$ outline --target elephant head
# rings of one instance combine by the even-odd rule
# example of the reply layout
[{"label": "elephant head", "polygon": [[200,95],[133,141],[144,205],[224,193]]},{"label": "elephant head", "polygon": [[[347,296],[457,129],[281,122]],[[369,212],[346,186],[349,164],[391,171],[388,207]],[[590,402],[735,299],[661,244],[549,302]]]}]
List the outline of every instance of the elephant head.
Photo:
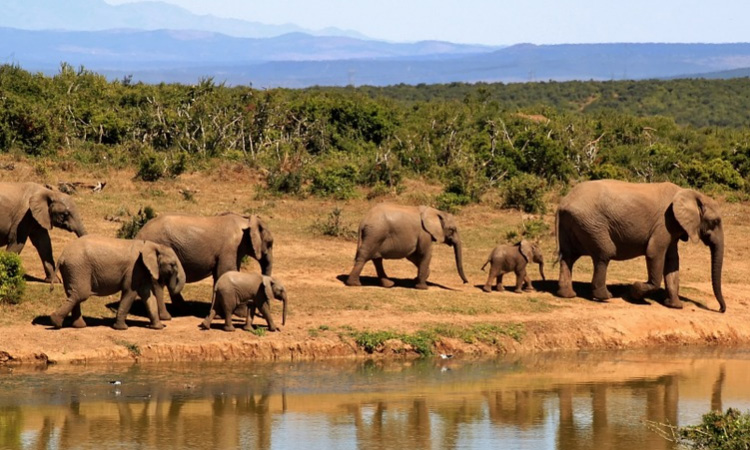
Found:
[{"label": "elephant head", "polygon": [[243,229],[249,236],[251,248],[249,254],[260,262],[262,274],[269,276],[272,274],[273,259],[273,237],[265,222],[256,215],[253,215],[248,218],[246,225]]},{"label": "elephant head", "polygon": [[546,280],[544,273],[544,263],[543,254],[540,248],[537,243],[532,243],[526,240],[523,240],[517,244],[519,246],[519,250],[521,254],[527,262],[537,263],[539,267],[540,274],[543,280]]},{"label": "elephant head", "polygon": [[186,275],[180,262],[174,250],[166,246],[147,241],[144,241],[144,245],[141,251],[141,257],[143,262],[152,278],[162,284],[166,285],[170,293],[175,294],[179,294],[183,288],[186,282]]},{"label": "elephant head", "polygon": [[724,243],[724,236],[720,211],[717,202],[702,194],[692,190],[685,189],[678,192],[672,199],[672,211],[677,222],[682,229],[682,234],[680,238],[684,241],[689,238],[694,241],[700,239],[711,250],[711,272],[713,293],[720,305],[720,312],[725,312],[726,307],[721,288],[721,280],[723,263]]},{"label": "elephant head", "polygon": [[32,195],[29,201],[29,208],[34,219],[45,229],[50,230],[53,226],[68,231],[73,232],[79,237],[85,235],[86,231],[79,213],[75,204],[68,195],[51,189],[41,189]]},{"label": "elephant head", "polygon": [[274,298],[283,302],[282,325],[285,325],[287,313],[287,293],[282,283],[273,277],[267,276],[263,276],[263,283],[266,296],[269,301]]},{"label": "elephant head", "polygon": [[422,206],[420,209],[420,214],[422,226],[431,236],[434,241],[452,246],[454,249],[455,259],[458,273],[464,283],[469,283],[464,273],[462,262],[462,243],[455,219],[452,215],[436,209]]}]

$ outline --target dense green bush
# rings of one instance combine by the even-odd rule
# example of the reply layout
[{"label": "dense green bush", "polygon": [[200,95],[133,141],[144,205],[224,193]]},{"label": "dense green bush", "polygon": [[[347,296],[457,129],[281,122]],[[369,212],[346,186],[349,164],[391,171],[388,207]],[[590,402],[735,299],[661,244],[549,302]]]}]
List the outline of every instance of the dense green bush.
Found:
[{"label": "dense green bush", "polygon": [[356,193],[355,189],[359,174],[358,168],[352,164],[347,164],[342,166],[334,167],[313,168],[310,187],[310,192],[315,195],[326,197],[331,197],[341,200],[352,198]]},{"label": "dense green bush", "polygon": [[0,251],[0,303],[18,304],[22,301],[26,286],[24,276],[24,272],[20,256],[14,253]]},{"label": "dense green bush", "polygon": [[750,414],[741,412],[736,409],[730,408],[724,413],[716,410],[703,415],[700,425],[680,427],[678,431],[680,440],[687,448],[713,450],[745,450],[750,448]]},{"label": "dense green bush", "polygon": [[544,197],[546,182],[541,178],[534,175],[522,173],[508,180],[503,187],[503,206],[507,208],[516,208],[528,213],[545,213],[545,208]]},{"label": "dense green bush", "polygon": [[130,220],[123,223],[116,235],[118,238],[129,239],[133,239],[144,225],[150,220],[156,217],[157,215],[151,206],[146,206],[138,210],[137,214],[133,216]]}]

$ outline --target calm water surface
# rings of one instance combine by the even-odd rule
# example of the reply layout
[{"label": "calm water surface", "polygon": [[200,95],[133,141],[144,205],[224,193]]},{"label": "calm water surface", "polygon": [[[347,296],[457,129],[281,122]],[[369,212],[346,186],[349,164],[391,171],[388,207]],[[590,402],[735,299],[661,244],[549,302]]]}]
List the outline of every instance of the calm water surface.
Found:
[{"label": "calm water surface", "polygon": [[121,449],[178,448],[215,448],[437,449],[450,448],[563,449],[672,449],[673,445],[653,431],[648,422],[682,425],[697,423],[708,409],[750,408],[750,351],[712,351],[700,352],[645,352],[556,354],[506,358],[489,361],[432,359],[412,362],[210,363],[51,367],[44,370],[0,368],[0,449],[116,448]]}]

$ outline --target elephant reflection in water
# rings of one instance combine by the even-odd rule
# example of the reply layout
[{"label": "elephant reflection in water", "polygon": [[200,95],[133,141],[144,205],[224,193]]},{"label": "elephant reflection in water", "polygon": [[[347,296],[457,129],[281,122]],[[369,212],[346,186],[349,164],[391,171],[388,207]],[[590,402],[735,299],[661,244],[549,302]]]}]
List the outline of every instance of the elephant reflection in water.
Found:
[{"label": "elephant reflection in water", "polygon": [[485,392],[484,395],[487,403],[490,420],[497,425],[513,425],[523,429],[527,429],[536,424],[542,423],[546,416],[543,393],[538,393],[531,391],[519,390],[512,392]]}]

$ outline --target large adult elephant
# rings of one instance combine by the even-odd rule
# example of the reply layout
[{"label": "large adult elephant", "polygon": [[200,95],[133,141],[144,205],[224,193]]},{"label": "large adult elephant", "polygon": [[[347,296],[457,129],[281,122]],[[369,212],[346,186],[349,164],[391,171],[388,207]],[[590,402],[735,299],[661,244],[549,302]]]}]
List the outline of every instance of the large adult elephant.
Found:
[{"label": "large adult elephant", "polygon": [[679,285],[679,265],[678,242],[699,239],[710,248],[713,292],[720,305],[720,311],[724,312],[726,307],[721,288],[724,241],[722,222],[718,204],[704,194],[669,183],[638,184],[611,180],[599,180],[580,183],[560,202],[556,219],[556,230],[560,262],[559,297],[575,297],[572,285],[572,267],[580,256],[591,256],[594,267],[592,286],[594,299],[604,300],[612,297],[606,286],[606,272],[610,260],[625,260],[646,255],[648,282],[635,282],[630,292],[636,300],[660,288],[664,278],[668,297],[664,305],[674,308],[683,307],[678,295]]},{"label": "large adult elephant", "polygon": [[28,238],[37,250],[43,265],[47,283],[55,277],[55,267],[49,231],[54,227],[60,228],[74,233],[79,237],[85,235],[86,231],[77,208],[72,199],[67,195],[36,183],[28,182],[21,183],[11,182],[2,182],[0,186],[0,246],[7,245],[6,251],[17,253],[21,253]]},{"label": "large adult elephant", "polygon": [[452,215],[430,207],[422,206],[417,207],[382,203],[370,209],[359,225],[358,242],[354,265],[345,284],[351,286],[360,286],[360,274],[366,262],[372,260],[382,287],[391,287],[395,283],[388,279],[383,267],[383,259],[395,259],[406,258],[418,268],[416,289],[427,289],[427,281],[430,271],[429,267],[432,255],[432,242],[444,243],[454,247],[455,259],[458,272],[464,283],[468,282],[464,274],[462,263],[462,244],[455,219]]},{"label": "large adult elephant", "polygon": [[[243,257],[248,255],[259,261],[263,275],[271,276],[273,261],[273,237],[266,223],[255,215],[248,217],[231,213],[226,213],[214,216],[204,216],[181,214],[163,214],[150,221],[139,231],[136,238],[155,242],[172,248],[177,255],[185,272],[187,283],[199,281],[209,276],[213,277],[214,286],[221,275],[228,271],[239,271]],[[172,317],[166,310],[161,289],[156,289],[160,320],[168,320]],[[170,293],[172,302],[179,305],[185,304],[182,295]]]}]

